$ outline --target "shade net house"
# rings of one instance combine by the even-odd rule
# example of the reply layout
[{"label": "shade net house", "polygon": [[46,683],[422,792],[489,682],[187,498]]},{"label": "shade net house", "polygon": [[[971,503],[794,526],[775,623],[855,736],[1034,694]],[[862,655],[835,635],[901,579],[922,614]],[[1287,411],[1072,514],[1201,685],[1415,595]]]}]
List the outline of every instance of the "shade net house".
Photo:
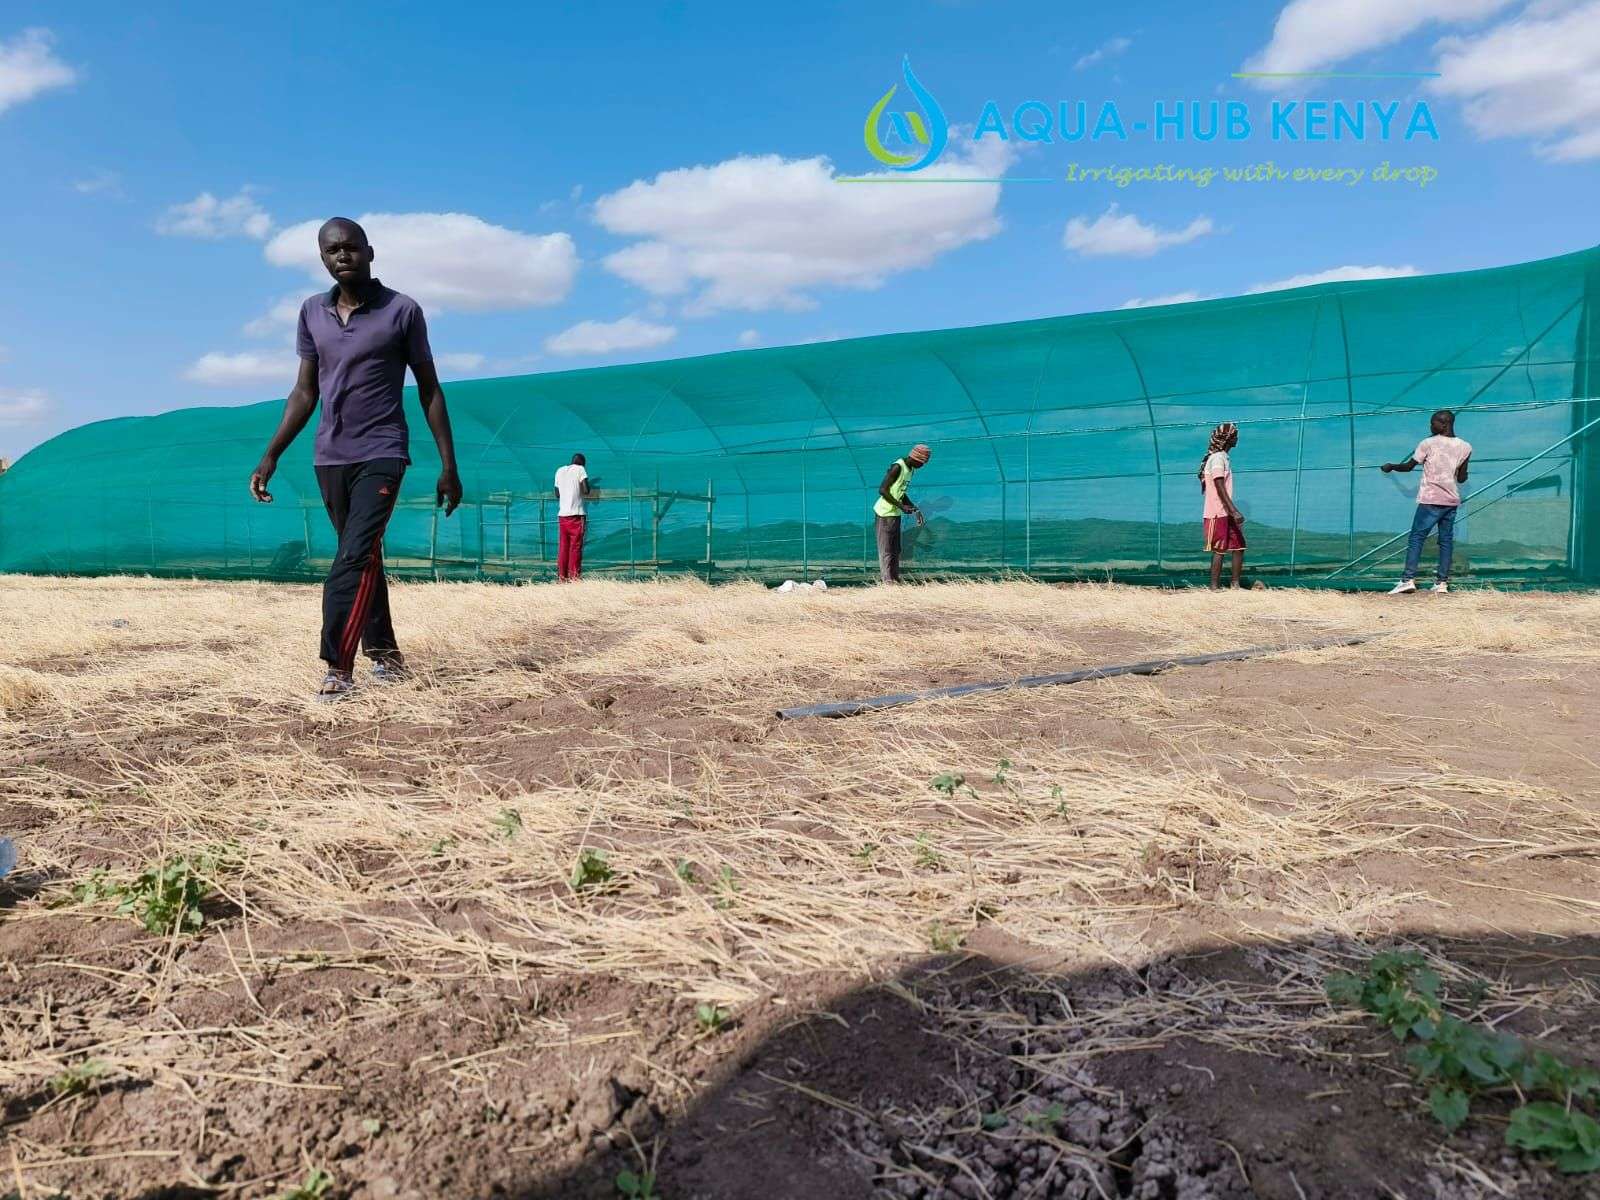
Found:
[{"label": "shade net house", "polygon": [[[1600,583],[1600,319],[1600,248],[1539,262],[1464,273],[1330,284],[1239,298],[451,384],[447,387],[467,500],[448,520],[431,503],[438,463],[420,413],[409,399],[414,462],[384,544],[391,572],[430,578],[540,579],[553,575],[558,536],[552,472],[582,450],[595,485],[584,567],[600,575],[866,579],[876,575],[870,502],[888,465],[919,440],[935,451],[911,489],[930,522],[906,533],[906,568],[925,577],[1001,574],[1177,583],[1202,576],[1198,467],[1215,423],[1236,421],[1235,490],[1246,519],[1253,573],[1310,584],[1358,586],[1392,578],[1403,555],[1419,475],[1381,474],[1378,464],[1407,458],[1437,408],[1450,407],[1475,450],[1457,535],[1457,577],[1550,587]],[[0,571],[303,579],[324,571],[335,547],[311,469],[309,431],[281,462],[270,507],[251,500],[246,481],[277,421],[278,402],[109,420],[76,428],[32,450],[0,477]]]}]

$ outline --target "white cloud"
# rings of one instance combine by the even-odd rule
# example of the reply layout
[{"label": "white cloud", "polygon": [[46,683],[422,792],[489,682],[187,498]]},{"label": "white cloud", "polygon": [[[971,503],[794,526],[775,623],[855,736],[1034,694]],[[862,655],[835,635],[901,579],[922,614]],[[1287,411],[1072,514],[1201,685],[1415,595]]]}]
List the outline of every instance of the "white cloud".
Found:
[{"label": "white cloud", "polygon": [[203,355],[184,372],[184,378],[192,382],[218,386],[245,386],[273,383],[280,384],[286,389],[293,384],[297,374],[299,360],[295,355],[255,352],[232,353],[210,352]]},{"label": "white cloud", "polygon": [[1148,257],[1165,248],[1185,244],[1217,231],[1209,217],[1197,217],[1182,229],[1164,230],[1141,221],[1135,214],[1118,212],[1118,205],[1112,204],[1105,213],[1091,222],[1081,217],[1073,217],[1068,221],[1063,234],[1063,246],[1085,256],[1098,257]]},{"label": "white cloud", "polygon": [[272,229],[272,218],[256,202],[249,187],[243,187],[234,196],[223,199],[204,191],[190,201],[170,206],[156,223],[156,232],[170,236],[181,236],[212,240],[241,236],[259,240],[264,239]]},{"label": "white cloud", "polygon": [[1113,37],[1091,52],[1084,55],[1075,62],[1074,69],[1081,71],[1107,58],[1120,55],[1131,46],[1132,40],[1126,37]]},{"label": "white cloud", "polygon": [[653,348],[670,342],[677,334],[676,328],[643,321],[631,315],[612,322],[582,321],[546,339],[544,345],[549,353],[562,356],[603,355],[624,351]]},{"label": "white cloud", "polygon": [[[1408,265],[1396,266],[1375,265],[1369,266],[1347,265],[1316,272],[1304,273],[1273,281],[1257,283],[1247,288],[1243,294],[1256,294],[1328,283],[1416,276],[1420,273],[1416,267]],[[1119,306],[1123,310],[1154,306],[1186,303],[1217,298],[1218,293],[1189,289],[1148,297],[1133,297]]]},{"label": "white cloud", "polygon": [[1186,290],[1147,298],[1133,297],[1118,307],[1121,309],[1128,309],[1186,303],[1211,298],[1211,296],[1194,290]]},{"label": "white cloud", "polygon": [[0,41],[0,114],[50,89],[68,86],[77,80],[77,70],[57,58],[52,49],[53,36],[48,30],[30,27],[8,41]]},{"label": "white cloud", "polygon": [[1591,1],[1570,7],[1536,6],[1477,35],[1449,37],[1438,42],[1440,78],[1430,84],[1431,91],[1461,100],[1469,126],[1482,137],[1522,136],[1543,139],[1534,149],[1542,156],[1555,161],[1576,161],[1600,158],[1600,2]]},{"label": "white cloud", "polygon": [[470,352],[449,353],[435,354],[435,362],[438,367],[449,370],[467,372],[474,371],[483,366],[486,361],[486,356],[480,353]]},{"label": "white cloud", "polygon": [[39,420],[51,409],[52,403],[44,392],[37,390],[20,390],[0,389],[0,424],[27,424]]},{"label": "white cloud", "polygon": [[[1564,162],[1600,159],[1600,3],[1595,0],[1533,0],[1517,12],[1476,31],[1454,33],[1436,42],[1433,68],[1441,74],[1426,85],[1431,94],[1461,100],[1468,126],[1482,138],[1518,136],[1536,139],[1535,152],[1547,159]],[[1509,7],[1513,0],[1293,0],[1279,14],[1271,42],[1245,66],[1257,71],[1304,71],[1326,68],[1358,54],[1390,45],[1428,26],[1461,26],[1490,19]],[[1257,80],[1262,86],[1277,87],[1278,81]]]},{"label": "white cloud", "polygon": [[740,347],[748,348],[759,346],[763,341],[762,336],[758,330],[752,328],[743,330],[738,334],[737,341]]},{"label": "white cloud", "polygon": [[[371,213],[356,218],[365,229],[376,252],[374,274],[432,310],[493,311],[552,305],[564,299],[571,289],[580,262],[572,239],[567,233],[532,234],[497,226],[465,213]],[[275,265],[300,269],[319,285],[329,285],[315,242],[321,220],[311,220],[283,229],[265,246],[265,258]]]},{"label": "white cloud", "polygon": [[99,168],[87,177],[74,181],[72,186],[78,193],[87,195],[101,193],[117,198],[123,195],[120,175],[116,172]]},{"label": "white cloud", "polygon": [[275,336],[287,331],[292,332],[296,327],[304,296],[287,295],[275,301],[266,312],[243,325],[243,332],[252,337],[266,337]]},{"label": "white cloud", "polygon": [[1247,295],[1335,282],[1381,279],[1413,276],[1420,273],[1413,265],[1389,266],[1377,265],[1369,266],[1347,265],[1318,272],[1301,274],[1274,281],[1254,285],[1248,289]]},{"label": "white cloud", "polygon": [[[1507,6],[1512,0],[1293,0],[1280,11],[1269,43],[1245,64],[1244,70],[1256,72],[1303,72],[1323,69],[1358,54],[1388,46],[1430,24],[1453,24],[1482,19]],[[1259,86],[1280,87],[1280,81],[1254,80]]]},{"label": "white cloud", "polygon": [[[603,196],[594,202],[595,219],[609,232],[642,239],[607,257],[604,265],[614,273],[656,296],[687,296],[686,315],[699,315],[718,310],[800,309],[815,306],[809,291],[824,287],[875,289],[895,274],[926,266],[957,247],[994,236],[1001,229],[997,213],[1000,185],[979,183],[941,187],[838,183],[826,157],[792,160],[769,154],[668,171]],[[1009,144],[990,139],[976,144],[959,135],[932,171],[945,178],[991,178],[1003,174],[1015,155]],[[900,178],[891,171],[874,178]]]}]

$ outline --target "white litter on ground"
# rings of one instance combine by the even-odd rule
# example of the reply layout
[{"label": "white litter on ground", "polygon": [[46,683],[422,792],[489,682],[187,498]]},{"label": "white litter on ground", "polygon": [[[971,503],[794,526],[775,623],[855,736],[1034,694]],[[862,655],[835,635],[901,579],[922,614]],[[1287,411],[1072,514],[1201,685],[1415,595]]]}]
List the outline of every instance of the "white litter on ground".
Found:
[{"label": "white litter on ground", "polygon": [[820,579],[810,582],[800,582],[790,579],[777,586],[774,590],[780,594],[808,590],[826,591],[828,586],[825,580]]}]

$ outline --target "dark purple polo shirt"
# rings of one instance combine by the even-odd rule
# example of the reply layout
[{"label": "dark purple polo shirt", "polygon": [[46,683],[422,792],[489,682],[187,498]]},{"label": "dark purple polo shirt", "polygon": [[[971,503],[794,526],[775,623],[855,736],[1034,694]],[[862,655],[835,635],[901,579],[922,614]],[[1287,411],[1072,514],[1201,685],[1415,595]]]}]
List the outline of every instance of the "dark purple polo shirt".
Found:
[{"label": "dark purple polo shirt", "polygon": [[298,318],[297,349],[299,356],[317,362],[321,411],[314,449],[314,465],[342,465],[398,457],[409,464],[408,431],[402,403],[406,369],[432,360],[423,311],[411,298],[383,286],[374,278],[364,302],[342,326],[336,310],[337,286],[304,301]]}]

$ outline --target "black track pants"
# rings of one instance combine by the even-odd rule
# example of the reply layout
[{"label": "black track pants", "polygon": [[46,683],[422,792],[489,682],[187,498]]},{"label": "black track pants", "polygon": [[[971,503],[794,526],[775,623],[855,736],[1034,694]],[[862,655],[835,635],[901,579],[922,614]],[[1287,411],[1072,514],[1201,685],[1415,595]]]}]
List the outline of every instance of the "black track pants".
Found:
[{"label": "black track pants", "polygon": [[382,561],[382,538],[398,496],[406,464],[401,459],[379,459],[355,464],[315,467],[323,500],[338,537],[338,547],[324,586],[321,658],[333,669],[350,671],[359,644],[370,658],[380,658],[397,652]]}]

